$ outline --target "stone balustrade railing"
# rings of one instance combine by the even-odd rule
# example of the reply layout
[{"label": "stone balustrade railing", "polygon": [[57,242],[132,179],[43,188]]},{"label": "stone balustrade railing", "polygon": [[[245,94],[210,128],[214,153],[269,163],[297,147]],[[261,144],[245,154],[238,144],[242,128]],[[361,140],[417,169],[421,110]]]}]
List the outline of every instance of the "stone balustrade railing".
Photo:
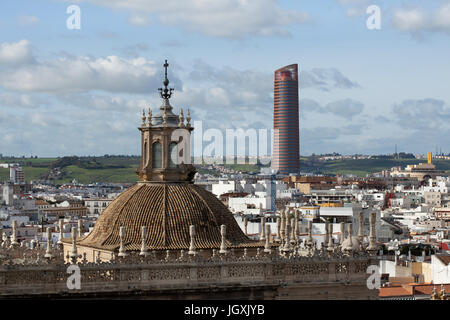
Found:
[{"label": "stone balustrade railing", "polygon": [[20,261],[20,259],[5,261],[0,266],[0,296],[43,295],[81,293],[96,293],[162,290],[181,290],[214,287],[279,286],[280,284],[317,282],[365,282],[368,276],[366,272],[368,265],[377,264],[375,257],[365,254],[345,255],[320,251],[308,256],[269,254],[262,254],[252,257],[242,256],[238,257],[231,254],[213,256],[207,259],[200,256],[187,256],[175,259],[157,259],[151,254],[147,256],[131,254],[123,258],[115,257],[111,262],[89,262],[81,258],[77,263],[81,274],[80,289],[68,289],[67,280],[72,273],[67,271],[71,263],[65,263],[61,255],[57,255],[56,251],[53,259],[43,259],[43,253],[36,258]]}]

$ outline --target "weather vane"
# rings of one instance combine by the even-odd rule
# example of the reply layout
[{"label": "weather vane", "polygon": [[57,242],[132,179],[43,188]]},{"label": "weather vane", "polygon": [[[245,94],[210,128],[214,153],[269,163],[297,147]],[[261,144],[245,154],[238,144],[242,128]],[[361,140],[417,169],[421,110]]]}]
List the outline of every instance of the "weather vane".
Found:
[{"label": "weather vane", "polygon": [[164,89],[160,88],[158,89],[162,98],[164,99],[168,99],[170,98],[172,94],[173,88],[168,88],[169,82],[168,78],[167,77],[167,70],[169,65],[167,61],[168,60],[165,60],[165,64],[163,65],[165,69],[165,78],[163,83],[164,85]]}]

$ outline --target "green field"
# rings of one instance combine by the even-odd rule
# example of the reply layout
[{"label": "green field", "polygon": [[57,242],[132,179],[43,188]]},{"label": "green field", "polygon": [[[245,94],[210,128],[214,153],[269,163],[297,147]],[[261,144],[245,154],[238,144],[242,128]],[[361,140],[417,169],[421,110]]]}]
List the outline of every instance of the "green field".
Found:
[{"label": "green field", "polygon": [[[139,157],[123,156],[107,156],[103,157],[82,157],[46,158],[7,158],[0,159],[0,163],[19,163],[23,168],[25,175],[26,181],[45,179],[53,168],[59,168],[62,174],[58,179],[51,179],[57,184],[67,183],[76,180],[83,184],[99,182],[110,183],[132,183],[137,181],[137,177],[135,171],[139,163]],[[302,172],[320,174],[342,174],[340,175],[352,174],[358,176],[364,176],[367,174],[377,172],[397,166],[404,167],[409,164],[416,164],[425,162],[425,160],[411,159],[363,159],[355,160],[349,159],[330,161],[319,161],[314,157],[302,157],[300,163]],[[241,172],[259,172],[262,166],[243,164],[225,165],[225,166]],[[439,160],[435,159],[433,162],[439,170],[450,171],[450,160]],[[5,181],[9,179],[9,169],[0,168],[0,181]],[[203,167],[197,167],[198,171],[202,173],[210,173]]]}]

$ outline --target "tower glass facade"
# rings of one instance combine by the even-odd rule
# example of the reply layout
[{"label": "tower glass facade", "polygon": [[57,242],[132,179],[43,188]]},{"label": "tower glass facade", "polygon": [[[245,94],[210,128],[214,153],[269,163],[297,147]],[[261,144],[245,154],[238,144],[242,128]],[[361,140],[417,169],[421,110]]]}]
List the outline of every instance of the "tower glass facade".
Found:
[{"label": "tower glass facade", "polygon": [[299,107],[298,84],[298,64],[293,64],[276,70],[274,74],[274,143],[272,163],[273,169],[277,170],[282,174],[298,173],[300,169],[299,156]]}]

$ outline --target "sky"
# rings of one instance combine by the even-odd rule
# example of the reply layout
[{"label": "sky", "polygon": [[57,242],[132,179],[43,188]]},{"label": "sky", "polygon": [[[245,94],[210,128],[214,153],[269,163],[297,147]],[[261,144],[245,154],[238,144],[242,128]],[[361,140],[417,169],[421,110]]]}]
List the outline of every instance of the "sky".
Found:
[{"label": "sky", "polygon": [[[0,2],[0,154],[6,155],[43,157],[74,155],[139,154],[141,113],[143,108],[156,110],[162,104],[157,89],[162,86],[164,60],[168,59],[170,86],[175,89],[171,102],[176,112],[181,108],[191,110],[192,121],[202,121],[203,129],[273,128],[273,71],[281,67],[297,62],[300,72],[300,150],[302,155],[331,153],[352,154],[387,154],[395,151],[424,154],[439,147],[446,153],[450,152],[447,142],[450,135],[450,1],[348,0],[295,1],[259,0],[71,0],[15,0]],[[372,15],[365,10],[373,4],[381,9],[381,29],[369,29],[366,22]],[[68,29],[67,22],[74,12],[67,10],[72,4],[80,8],[80,29]]]}]

